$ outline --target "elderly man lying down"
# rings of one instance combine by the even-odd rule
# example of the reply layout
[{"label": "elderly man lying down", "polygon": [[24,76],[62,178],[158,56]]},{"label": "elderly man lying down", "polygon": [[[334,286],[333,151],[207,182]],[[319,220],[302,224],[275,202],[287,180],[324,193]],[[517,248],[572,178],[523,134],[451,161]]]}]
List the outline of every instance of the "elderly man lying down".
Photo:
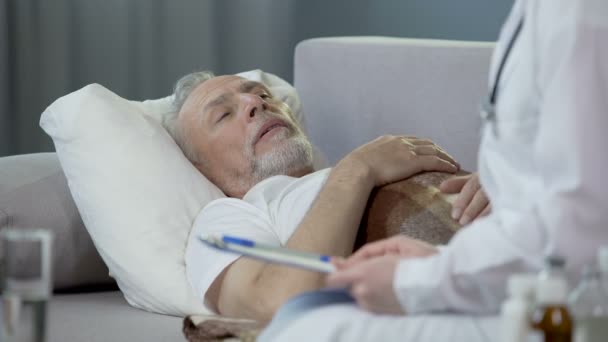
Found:
[{"label": "elderly man lying down", "polygon": [[[190,161],[228,196],[210,203],[204,208],[196,219],[186,252],[187,277],[210,310],[229,316],[268,320],[282,303],[298,293],[323,287],[324,278],[317,273],[248,259],[216,251],[199,243],[196,237],[201,234],[227,233],[273,245],[282,245],[299,250],[345,257],[352,253],[357,231],[371,191],[375,187],[407,178],[423,171],[458,172],[459,166],[449,155],[429,140],[400,136],[383,136],[356,149],[347,155],[332,168],[314,172],[312,165],[312,145],[295,122],[287,105],[276,99],[263,84],[235,76],[214,76],[206,71],[188,75],[179,80],[175,89],[176,113],[165,121],[167,128]],[[413,252],[423,254],[435,249],[430,245],[412,239]]]}]

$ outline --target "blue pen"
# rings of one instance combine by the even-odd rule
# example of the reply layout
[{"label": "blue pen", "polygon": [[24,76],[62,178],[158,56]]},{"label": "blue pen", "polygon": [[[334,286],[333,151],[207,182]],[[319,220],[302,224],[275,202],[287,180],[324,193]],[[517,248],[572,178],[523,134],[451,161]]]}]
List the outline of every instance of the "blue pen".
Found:
[{"label": "blue pen", "polygon": [[198,236],[201,241],[212,247],[269,262],[289,265],[319,272],[328,273],[335,271],[335,267],[330,262],[330,256],[303,252],[291,249],[266,245],[250,240],[227,235],[220,236]]}]

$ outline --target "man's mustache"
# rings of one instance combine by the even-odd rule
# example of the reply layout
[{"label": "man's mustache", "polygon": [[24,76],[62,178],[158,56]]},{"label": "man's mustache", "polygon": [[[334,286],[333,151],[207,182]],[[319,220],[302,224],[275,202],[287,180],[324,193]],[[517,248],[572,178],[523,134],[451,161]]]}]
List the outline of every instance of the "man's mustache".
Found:
[{"label": "man's mustache", "polygon": [[291,132],[295,132],[295,128],[292,122],[291,122],[283,116],[272,112],[265,111],[258,114],[256,114],[256,120],[250,124],[254,127],[250,129],[248,133],[247,140],[248,145],[253,146],[256,140],[259,131],[266,122],[273,119],[277,119],[282,121]]}]

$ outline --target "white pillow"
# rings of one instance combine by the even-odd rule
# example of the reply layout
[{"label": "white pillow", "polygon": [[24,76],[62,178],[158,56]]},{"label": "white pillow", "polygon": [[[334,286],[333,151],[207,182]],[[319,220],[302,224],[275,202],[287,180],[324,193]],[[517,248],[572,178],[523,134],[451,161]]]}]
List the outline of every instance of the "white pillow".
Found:
[{"label": "white pillow", "polygon": [[[161,125],[163,115],[171,111],[171,97],[141,102],[125,100],[100,85],[92,84],[59,99],[49,106],[41,116],[40,126],[51,136],[75,202],[95,245],[128,302],[134,306],[148,311],[179,316],[208,313],[191,288],[186,277],[184,254],[190,229],[196,215],[210,201],[225,195],[195,169]],[[298,120],[302,120],[299,101],[294,88],[276,76],[257,70],[241,74],[250,79],[265,82],[275,96],[283,97],[292,107]]]}]

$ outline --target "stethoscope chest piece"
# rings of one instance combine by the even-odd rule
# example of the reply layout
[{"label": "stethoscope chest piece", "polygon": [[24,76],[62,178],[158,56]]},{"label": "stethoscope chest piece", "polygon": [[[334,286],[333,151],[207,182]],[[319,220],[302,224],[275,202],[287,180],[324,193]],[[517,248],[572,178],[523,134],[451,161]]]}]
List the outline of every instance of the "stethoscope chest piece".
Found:
[{"label": "stethoscope chest piece", "polygon": [[487,99],[481,103],[480,114],[481,118],[485,121],[493,121],[496,117],[496,111],[495,106],[491,103],[489,99]]}]

